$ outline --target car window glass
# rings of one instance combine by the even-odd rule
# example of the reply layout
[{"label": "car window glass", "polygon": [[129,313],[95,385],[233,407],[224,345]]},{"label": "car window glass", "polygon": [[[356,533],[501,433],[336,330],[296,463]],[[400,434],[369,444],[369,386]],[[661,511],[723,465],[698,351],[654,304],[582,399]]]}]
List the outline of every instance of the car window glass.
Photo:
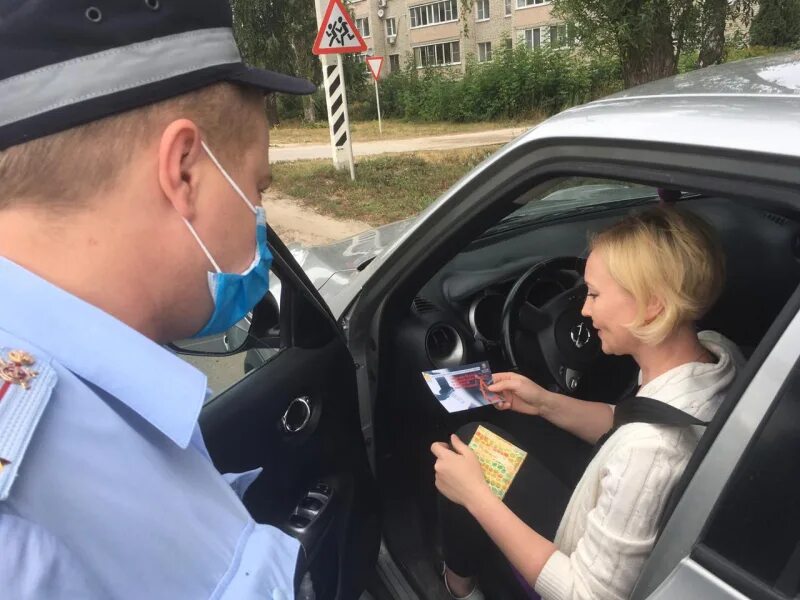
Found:
[{"label": "car window glass", "polygon": [[768,417],[737,468],[716,509],[702,541],[703,545],[779,593],[779,597],[795,598],[800,590],[800,364],[796,364],[781,392],[772,413]]},{"label": "car window glass", "polygon": [[658,190],[654,187],[616,180],[579,177],[566,177],[553,180],[543,186],[538,186],[518,199],[516,203],[521,205],[488,231],[491,232],[521,222],[535,221],[540,218],[550,218],[564,214],[577,214],[583,209],[592,209],[650,201],[658,197]]},{"label": "car window glass", "polygon": [[270,271],[270,291],[261,304],[268,304],[271,308],[262,312],[269,315],[270,323],[262,324],[255,333],[251,313],[225,333],[196,339],[181,340],[175,344],[178,348],[196,352],[208,352],[209,356],[198,356],[176,352],[180,357],[205,373],[207,377],[210,394],[207,401],[232,386],[252,370],[267,362],[281,350],[280,335],[277,321],[280,310],[281,284],[275,272]]}]

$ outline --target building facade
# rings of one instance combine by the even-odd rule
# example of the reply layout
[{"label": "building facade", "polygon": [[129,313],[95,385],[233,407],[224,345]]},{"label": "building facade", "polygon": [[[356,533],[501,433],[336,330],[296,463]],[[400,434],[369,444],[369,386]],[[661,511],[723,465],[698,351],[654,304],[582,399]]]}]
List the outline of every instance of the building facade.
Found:
[{"label": "building facade", "polygon": [[430,66],[464,70],[467,56],[472,55],[480,62],[490,61],[503,44],[522,44],[529,48],[537,48],[544,45],[561,45],[567,42],[566,27],[551,15],[551,3],[543,0],[476,0],[472,5],[472,10],[463,17],[462,0],[349,0],[347,4],[368,47],[368,51],[357,58],[363,62],[368,54],[385,57],[381,77],[406,67],[410,60],[419,68]]}]

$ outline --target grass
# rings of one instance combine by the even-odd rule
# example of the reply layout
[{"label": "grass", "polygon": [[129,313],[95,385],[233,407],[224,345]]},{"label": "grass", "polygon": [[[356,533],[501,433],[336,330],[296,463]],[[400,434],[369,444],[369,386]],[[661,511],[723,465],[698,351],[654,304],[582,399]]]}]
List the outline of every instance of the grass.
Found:
[{"label": "grass", "polygon": [[277,191],[295,198],[321,213],[337,218],[355,219],[377,226],[412,216],[420,212],[459,179],[496,150],[500,146],[483,146],[454,150],[392,154],[361,158],[356,161],[356,181],[351,181],[348,170],[336,171],[329,160],[302,161],[273,164],[273,186]]},{"label": "grass", "polygon": [[[388,139],[398,139],[483,131],[513,127],[531,127],[541,119],[521,121],[496,121],[465,123],[439,122],[409,122],[393,119],[383,119],[383,134],[379,132],[378,121],[367,121],[351,122],[351,133],[355,142]],[[297,121],[285,121],[273,127],[270,132],[270,144],[274,146],[295,143],[331,143],[327,121],[323,121],[312,124]]]}]

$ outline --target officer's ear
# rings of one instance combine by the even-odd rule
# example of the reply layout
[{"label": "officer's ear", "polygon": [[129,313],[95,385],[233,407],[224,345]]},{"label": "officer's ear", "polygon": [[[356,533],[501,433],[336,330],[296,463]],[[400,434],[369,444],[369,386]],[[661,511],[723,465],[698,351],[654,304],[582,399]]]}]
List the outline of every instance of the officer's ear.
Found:
[{"label": "officer's ear", "polygon": [[163,131],[160,139],[158,153],[158,180],[165,199],[171,203],[181,216],[188,220],[192,219],[196,210],[198,182],[200,175],[199,166],[203,157],[200,128],[190,119],[179,119],[170,123]]}]

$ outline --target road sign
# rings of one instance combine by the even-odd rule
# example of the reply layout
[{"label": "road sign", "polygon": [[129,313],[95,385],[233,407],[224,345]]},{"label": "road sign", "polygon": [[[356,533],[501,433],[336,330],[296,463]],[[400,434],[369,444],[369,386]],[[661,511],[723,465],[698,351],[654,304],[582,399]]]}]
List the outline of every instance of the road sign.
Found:
[{"label": "road sign", "polygon": [[312,51],[315,55],[328,54],[357,53],[367,51],[367,45],[350,17],[349,13],[340,0],[330,0],[321,23]]},{"label": "road sign", "polygon": [[382,67],[384,57],[380,56],[371,56],[366,58],[367,65],[373,76],[376,81],[378,81]]},{"label": "road sign", "polygon": [[382,135],[382,127],[380,106],[378,86],[378,82],[384,58],[381,56],[368,56],[366,60],[367,65],[374,78],[376,101],[377,114],[378,116],[379,131]]},{"label": "road sign", "polygon": [[[354,163],[342,59],[342,53],[366,49],[366,45],[351,20],[348,11],[341,5],[341,0],[315,0],[315,12],[319,31],[312,51],[318,55],[321,63],[326,100],[333,164],[337,170],[349,167],[351,179],[355,179]],[[345,49],[354,43],[352,37],[359,43],[358,47],[352,50]]]}]

